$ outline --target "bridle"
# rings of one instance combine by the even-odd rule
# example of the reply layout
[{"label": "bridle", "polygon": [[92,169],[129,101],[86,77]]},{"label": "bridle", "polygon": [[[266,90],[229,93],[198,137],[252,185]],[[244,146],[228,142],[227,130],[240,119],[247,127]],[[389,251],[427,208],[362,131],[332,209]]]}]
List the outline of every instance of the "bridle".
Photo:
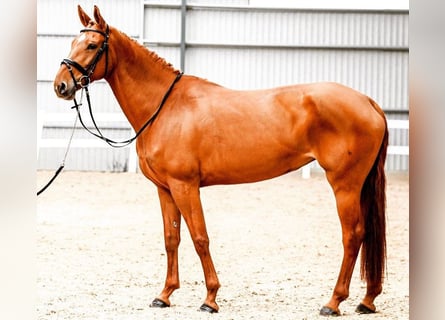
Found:
[{"label": "bridle", "polygon": [[[104,53],[105,53],[105,70],[103,78],[105,78],[108,72],[108,51],[109,29],[108,24],[105,32],[91,28],[87,28],[80,30],[81,33],[86,32],[93,32],[98,33],[104,36],[104,41],[90,64],[85,68],[75,61],[68,58],[62,60],[61,64],[66,66],[75,84],[79,85],[83,88],[88,86],[91,82],[90,78],[93,73],[95,69],[97,64]],[[72,67],[73,67],[83,74],[77,81],[75,78]]]}]

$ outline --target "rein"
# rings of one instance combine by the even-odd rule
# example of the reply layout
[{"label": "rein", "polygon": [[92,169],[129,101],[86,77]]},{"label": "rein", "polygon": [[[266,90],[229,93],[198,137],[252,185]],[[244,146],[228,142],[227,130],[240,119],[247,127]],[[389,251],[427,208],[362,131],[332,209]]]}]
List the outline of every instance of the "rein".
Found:
[{"label": "rein", "polygon": [[85,90],[88,106],[90,117],[96,131],[95,133],[87,127],[84,122],[81,115],[79,106],[83,105],[77,103],[76,99],[73,100],[75,104],[71,109],[76,109],[80,122],[84,129],[91,134],[96,137],[102,140],[112,147],[117,148],[121,148],[127,146],[133,142],[155,119],[159,113],[165,103],[171,92],[174,86],[179,80],[183,74],[182,72],[177,74],[175,78],[167,90],[162,99],[159,105],[155,111],[148,119],[144,124],[136,133],[133,137],[127,140],[121,141],[115,141],[111,139],[104,136],[98,126],[94,118],[92,110],[89,92],[88,85],[82,87],[82,91],[84,88]]}]

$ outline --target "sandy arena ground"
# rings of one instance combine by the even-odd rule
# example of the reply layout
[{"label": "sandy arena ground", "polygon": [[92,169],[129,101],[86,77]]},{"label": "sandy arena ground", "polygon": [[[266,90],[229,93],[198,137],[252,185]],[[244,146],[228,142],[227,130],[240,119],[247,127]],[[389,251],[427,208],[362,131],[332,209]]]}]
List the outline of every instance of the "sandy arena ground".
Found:
[{"label": "sandy arena ground", "polygon": [[[171,297],[172,307],[165,309],[148,308],[150,303],[163,288],[166,268],[160,207],[155,186],[140,174],[116,173],[64,172],[48,190],[38,197],[37,204],[37,319],[113,319],[216,319],[326,319],[318,315],[320,307],[328,301],[337,278],[342,256],[341,233],[332,192],[322,173],[315,175],[309,180],[303,180],[298,172],[260,183],[229,186],[216,186],[200,189],[210,240],[211,251],[221,284],[217,300],[220,306],[220,313],[211,315],[198,312],[206,293],[202,270],[187,229],[183,223],[179,260],[181,287]],[[409,319],[409,182],[408,175],[393,175],[388,176],[387,199],[388,250],[387,275],[383,292],[376,300],[377,314],[367,316],[355,314],[354,309],[364,295],[366,286],[360,281],[358,262],[352,279],[349,298],[339,306],[345,319]],[[37,186],[42,186],[54,173],[37,172]]]}]

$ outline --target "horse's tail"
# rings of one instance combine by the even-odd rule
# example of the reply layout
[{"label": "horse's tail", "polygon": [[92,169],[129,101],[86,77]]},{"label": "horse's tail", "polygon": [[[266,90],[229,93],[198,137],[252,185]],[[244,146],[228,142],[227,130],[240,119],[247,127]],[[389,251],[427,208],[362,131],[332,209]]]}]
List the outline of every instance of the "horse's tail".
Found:
[{"label": "horse's tail", "polygon": [[361,278],[366,280],[369,283],[382,283],[383,281],[386,264],[386,218],[385,214],[386,204],[386,197],[385,193],[386,185],[386,179],[384,169],[387,151],[388,141],[388,129],[386,119],[383,112],[371,98],[370,101],[374,108],[382,115],[385,122],[385,133],[376,159],[364,183],[361,193],[361,210],[364,215],[365,225],[365,235],[361,250]]}]

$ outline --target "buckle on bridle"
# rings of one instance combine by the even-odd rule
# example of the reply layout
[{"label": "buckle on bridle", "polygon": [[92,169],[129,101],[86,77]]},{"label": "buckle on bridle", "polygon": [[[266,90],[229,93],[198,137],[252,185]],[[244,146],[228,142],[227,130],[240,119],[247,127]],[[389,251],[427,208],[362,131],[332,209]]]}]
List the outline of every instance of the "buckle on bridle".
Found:
[{"label": "buckle on bridle", "polygon": [[88,87],[91,81],[89,77],[90,76],[84,75],[82,75],[79,79],[77,83],[78,84],[79,84],[81,88],[85,88]]}]

